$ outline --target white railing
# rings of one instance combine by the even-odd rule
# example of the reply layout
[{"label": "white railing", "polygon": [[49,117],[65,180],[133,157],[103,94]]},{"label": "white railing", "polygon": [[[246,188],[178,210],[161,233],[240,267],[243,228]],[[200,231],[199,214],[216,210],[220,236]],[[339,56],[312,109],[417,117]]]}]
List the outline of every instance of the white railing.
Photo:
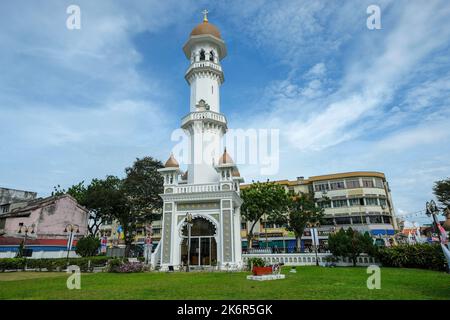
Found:
[{"label": "white railing", "polygon": [[211,192],[220,191],[220,188],[218,184],[199,184],[195,185],[178,186],[174,188],[174,193],[187,193],[206,192]]},{"label": "white railing", "polygon": [[200,62],[195,62],[192,64],[190,66],[186,72],[187,75],[192,69],[197,68],[211,68],[216,70],[222,72],[222,70],[221,66],[213,62],[209,61],[198,61]]},{"label": "white railing", "polygon": [[[248,259],[253,258],[260,258],[264,260],[267,264],[277,264],[282,263],[288,266],[295,266],[316,265],[316,257],[315,253],[289,253],[285,254],[242,254],[244,264],[247,263]],[[357,266],[366,266],[370,265],[377,264],[374,258],[370,257],[366,255],[362,255],[357,258]],[[328,262],[328,257],[332,257],[332,253],[317,253],[317,259],[320,265],[326,265]],[[353,265],[352,261],[347,258],[342,258],[335,264],[338,266],[349,266]]]},{"label": "white railing", "polygon": [[185,116],[182,120],[182,126],[187,122],[193,120],[198,120],[207,119],[214,120],[219,122],[226,123],[226,119],[224,115],[211,111],[198,111],[196,112],[192,112]]}]

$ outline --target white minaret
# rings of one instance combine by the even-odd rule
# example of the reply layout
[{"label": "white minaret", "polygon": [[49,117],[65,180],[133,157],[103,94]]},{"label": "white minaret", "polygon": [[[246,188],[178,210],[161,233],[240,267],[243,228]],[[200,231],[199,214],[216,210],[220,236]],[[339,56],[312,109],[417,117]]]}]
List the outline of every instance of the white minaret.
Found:
[{"label": "white minaret", "polygon": [[214,25],[209,23],[207,16],[208,11],[204,10],[204,21],[193,29],[187,42],[182,49],[191,63],[184,77],[190,86],[190,112],[182,120],[182,127],[190,138],[190,150],[188,170],[188,184],[205,184],[218,182],[219,178],[214,167],[222,153],[220,146],[221,139],[227,130],[227,124],[225,116],[220,111],[220,87],[224,80],[223,72],[220,62],[226,55],[226,47],[218,29]]},{"label": "white minaret", "polygon": [[[220,87],[224,80],[220,61],[226,56],[226,47],[218,29],[208,21],[205,9],[203,22],[194,28],[183,50],[190,63],[185,77],[191,89],[189,113],[183,118],[181,126],[189,136],[190,144],[188,171],[183,173],[173,154],[159,171],[164,179],[163,208],[162,237],[151,257],[151,263],[154,267],[169,270],[182,264],[195,268],[217,268],[221,270],[238,269],[242,267],[240,225],[241,227],[240,209],[242,202],[240,195],[240,185],[243,181],[236,165],[226,150],[221,149],[221,139],[227,130],[227,122],[225,117],[220,111]],[[188,229],[189,225],[196,231],[188,237]]]}]

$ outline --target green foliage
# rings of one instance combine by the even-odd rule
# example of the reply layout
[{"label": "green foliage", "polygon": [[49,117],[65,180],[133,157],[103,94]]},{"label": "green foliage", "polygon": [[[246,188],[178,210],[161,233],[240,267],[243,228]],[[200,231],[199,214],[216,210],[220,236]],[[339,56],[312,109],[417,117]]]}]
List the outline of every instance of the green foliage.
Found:
[{"label": "green foliage", "polygon": [[241,215],[244,220],[253,222],[248,234],[249,247],[251,247],[251,241],[253,238],[253,231],[254,227],[264,214],[266,217],[267,221],[279,223],[285,221],[285,215],[289,201],[288,195],[284,187],[276,183],[268,181],[264,183],[257,182],[242,190],[241,197],[243,200],[243,204],[241,208]]},{"label": "green foliage", "polygon": [[[0,259],[0,271],[11,270],[21,270],[25,269],[25,264],[27,267],[27,269],[36,269],[40,271],[44,269],[48,271],[53,271],[62,270],[66,268],[67,264],[67,260],[63,258],[41,259],[10,258]],[[93,267],[101,267],[106,265],[107,261],[111,259],[110,257],[98,256],[97,257],[69,258],[68,265],[75,265],[79,266],[82,272],[92,271]]]},{"label": "green foliage", "polygon": [[363,234],[350,228],[346,229],[348,230],[341,229],[337,232],[329,236],[328,243],[328,247],[335,257],[346,257],[351,259],[355,267],[358,256],[362,253],[366,253],[373,256],[376,250],[373,244],[373,240],[367,232]]},{"label": "green foliage", "polygon": [[313,194],[299,193],[291,198],[288,205],[288,218],[289,224],[287,229],[294,232],[295,236],[297,240],[297,250],[299,252],[300,240],[306,227],[307,223],[313,223],[320,222],[324,214],[324,210],[316,206],[314,199]]},{"label": "green foliage", "polygon": [[92,235],[89,235],[78,240],[76,247],[76,253],[81,256],[84,257],[91,257],[97,255],[99,247],[100,247],[100,239]]},{"label": "green foliage", "polygon": [[266,265],[265,261],[261,258],[255,257],[256,258],[252,258],[248,259],[247,264],[248,269],[250,270],[252,266],[261,267],[265,266]]},{"label": "green foliage", "polygon": [[377,259],[381,262],[383,266],[390,267],[399,267],[412,268],[429,269],[439,271],[446,271],[446,260],[439,244],[416,244],[414,245],[401,245],[393,247],[389,247],[379,248],[376,255]]},{"label": "green foliage", "polygon": [[437,181],[435,182],[433,188],[433,192],[438,200],[442,206],[441,210],[442,209],[450,208],[450,178],[446,178],[448,179]]},{"label": "green foliage", "polygon": [[163,168],[163,164],[158,160],[151,157],[145,157],[141,159],[137,158],[132,167],[125,168],[126,177],[123,184],[124,191],[129,201],[131,209],[136,221],[139,223],[149,222],[159,218],[157,211],[162,208],[163,202],[159,194],[163,193],[163,176],[156,170]]},{"label": "green foliage", "polygon": [[119,269],[123,262],[122,263],[122,259],[118,258],[114,258],[108,261],[107,270],[109,272],[118,272]]}]

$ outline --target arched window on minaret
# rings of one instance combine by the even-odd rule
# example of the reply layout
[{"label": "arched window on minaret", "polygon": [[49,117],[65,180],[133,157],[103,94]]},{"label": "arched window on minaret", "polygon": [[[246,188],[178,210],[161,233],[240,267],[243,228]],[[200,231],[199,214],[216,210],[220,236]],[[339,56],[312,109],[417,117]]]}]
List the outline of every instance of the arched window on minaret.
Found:
[{"label": "arched window on minaret", "polygon": [[210,54],[209,60],[213,62],[215,61],[214,58],[214,51],[212,50],[211,49]]},{"label": "arched window on minaret", "polygon": [[205,51],[202,49],[201,48],[200,55],[200,61],[204,61],[205,59]]}]

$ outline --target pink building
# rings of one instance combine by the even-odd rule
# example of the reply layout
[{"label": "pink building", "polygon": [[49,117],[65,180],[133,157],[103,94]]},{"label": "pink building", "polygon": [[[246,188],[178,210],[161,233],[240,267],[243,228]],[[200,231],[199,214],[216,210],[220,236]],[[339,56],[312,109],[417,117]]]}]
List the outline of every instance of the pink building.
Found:
[{"label": "pink building", "polygon": [[77,231],[75,239],[87,234],[88,218],[89,217],[88,210],[77,203],[75,199],[69,195],[63,195],[59,196],[53,196],[42,199],[38,199],[26,202],[14,204],[14,207],[8,212],[0,215],[0,247],[7,237],[10,244],[11,238],[24,239],[25,232],[27,232],[27,238],[32,242],[47,239],[55,240],[68,238],[68,232],[65,232],[66,226],[71,225],[75,226],[75,232]]}]

